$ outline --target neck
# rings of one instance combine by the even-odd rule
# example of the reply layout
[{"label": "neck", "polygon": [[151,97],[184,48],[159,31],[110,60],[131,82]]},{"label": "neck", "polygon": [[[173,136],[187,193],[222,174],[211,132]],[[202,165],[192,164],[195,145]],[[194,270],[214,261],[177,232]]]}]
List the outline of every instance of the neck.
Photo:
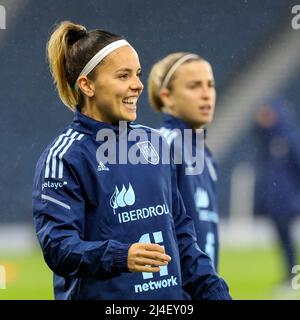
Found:
[{"label": "neck", "polygon": [[99,110],[93,102],[93,101],[88,100],[90,101],[85,101],[84,105],[81,108],[81,113],[88,117],[93,119],[97,121],[104,122],[108,122],[110,121],[106,121],[105,117]]},{"label": "neck", "polygon": [[191,125],[191,128],[194,130],[201,129],[205,129],[206,125],[204,124],[200,124],[196,125]]},{"label": "neck", "polygon": [[204,129],[206,126],[206,124],[198,124],[200,123],[195,124],[188,121],[187,121],[174,112],[174,111],[167,108],[166,109],[165,107],[164,112],[169,114],[178,119],[186,123],[192,130],[196,131],[198,129]]}]

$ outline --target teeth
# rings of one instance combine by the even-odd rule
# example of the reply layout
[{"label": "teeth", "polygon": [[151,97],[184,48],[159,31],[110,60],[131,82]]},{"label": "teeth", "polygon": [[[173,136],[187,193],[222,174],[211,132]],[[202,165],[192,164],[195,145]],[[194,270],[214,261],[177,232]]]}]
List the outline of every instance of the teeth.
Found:
[{"label": "teeth", "polygon": [[130,98],[126,99],[123,99],[123,103],[130,104],[136,104],[136,103],[138,99],[136,98]]}]

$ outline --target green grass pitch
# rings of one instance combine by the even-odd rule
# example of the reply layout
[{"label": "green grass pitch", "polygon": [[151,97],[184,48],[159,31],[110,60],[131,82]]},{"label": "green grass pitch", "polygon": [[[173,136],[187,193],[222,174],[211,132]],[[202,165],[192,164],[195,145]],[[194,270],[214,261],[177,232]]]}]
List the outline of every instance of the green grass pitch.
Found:
[{"label": "green grass pitch", "polygon": [[[262,248],[252,249],[236,249],[222,248],[220,258],[220,268],[219,273],[227,282],[230,288],[231,295],[235,299],[300,299],[300,290],[293,290],[289,285],[285,289],[277,287],[281,279],[283,266],[281,262],[279,250],[276,247],[263,249]],[[44,300],[53,299],[52,278],[52,273],[46,265],[39,250],[38,249],[28,253],[23,252],[19,254],[8,254],[0,253],[0,265],[5,266],[6,272],[6,289],[0,289],[0,300],[25,300],[40,299]]]}]

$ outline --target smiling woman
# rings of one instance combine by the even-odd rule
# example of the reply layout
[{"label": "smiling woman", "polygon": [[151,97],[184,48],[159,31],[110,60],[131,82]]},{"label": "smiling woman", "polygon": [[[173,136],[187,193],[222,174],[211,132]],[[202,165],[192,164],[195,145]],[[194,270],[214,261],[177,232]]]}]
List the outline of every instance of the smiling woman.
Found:
[{"label": "smiling woman", "polygon": [[[48,44],[48,54],[51,71],[58,89],[59,94],[63,102],[73,111],[78,106],[82,113],[96,120],[113,123],[120,120],[134,121],[136,117],[136,102],[144,87],[139,79],[141,71],[138,55],[128,42],[119,36],[106,31],[100,30],[87,31],[83,26],[77,25],[70,23],[63,23],[60,27],[55,30]],[[84,51],[83,48],[89,48]]]},{"label": "smiling woman", "polygon": [[131,46],[127,45],[112,52],[109,56],[105,58],[105,63],[98,67],[95,73],[95,81],[89,81],[86,76],[80,76],[77,80],[78,86],[85,96],[84,103],[84,108],[82,108],[82,113],[99,121],[114,123],[121,120],[130,121],[134,121],[136,118],[137,101],[143,89],[140,79],[141,68],[137,54]]},{"label": "smiling woman", "polygon": [[[192,221],[186,214],[174,178],[175,173],[173,165],[163,163],[160,149],[155,150],[150,141],[151,135],[155,135],[166,145],[161,136],[154,130],[131,123],[136,117],[136,103],[143,89],[139,76],[141,71],[138,55],[129,43],[120,36],[101,30],[87,31],[83,26],[64,21],[55,29],[48,43],[48,54],[50,67],[62,101],[75,113],[73,122],[46,149],[38,161],[35,174],[33,193],[33,208],[36,231],[47,264],[54,271],[54,290],[56,299],[183,299],[182,286],[194,299],[231,299],[226,284],[215,272],[209,259],[196,245]],[[144,163],[127,164],[98,161],[99,150],[105,142],[98,139],[100,134],[107,131],[114,135],[115,149],[121,153],[120,142],[134,131],[142,128],[146,131],[144,140],[134,141],[127,139],[128,143],[123,151],[127,154],[134,146],[146,158],[151,154],[155,154],[155,160]],[[125,129],[117,124],[125,122]]]}]

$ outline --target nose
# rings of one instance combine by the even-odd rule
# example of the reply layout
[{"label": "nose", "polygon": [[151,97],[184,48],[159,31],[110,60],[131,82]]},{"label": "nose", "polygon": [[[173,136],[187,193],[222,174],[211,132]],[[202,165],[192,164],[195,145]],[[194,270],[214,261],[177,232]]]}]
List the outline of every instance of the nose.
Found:
[{"label": "nose", "polygon": [[211,98],[212,94],[212,88],[211,88],[207,86],[203,86],[202,90],[201,91],[201,98],[205,100],[207,100]]},{"label": "nose", "polygon": [[144,88],[144,86],[139,77],[136,76],[132,82],[130,86],[131,89],[137,91],[141,92]]}]

